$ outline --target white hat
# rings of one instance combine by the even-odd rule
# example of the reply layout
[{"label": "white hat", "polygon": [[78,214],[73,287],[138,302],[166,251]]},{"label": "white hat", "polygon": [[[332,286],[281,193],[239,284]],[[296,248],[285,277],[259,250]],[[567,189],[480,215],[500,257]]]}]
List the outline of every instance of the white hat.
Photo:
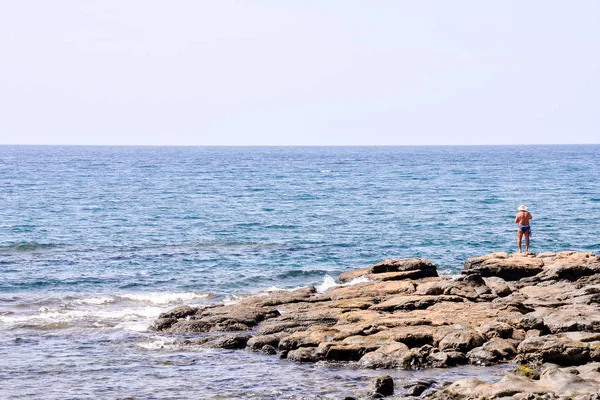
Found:
[{"label": "white hat", "polygon": [[522,205],[518,207],[518,210],[521,211],[527,211],[527,207],[524,205]]}]

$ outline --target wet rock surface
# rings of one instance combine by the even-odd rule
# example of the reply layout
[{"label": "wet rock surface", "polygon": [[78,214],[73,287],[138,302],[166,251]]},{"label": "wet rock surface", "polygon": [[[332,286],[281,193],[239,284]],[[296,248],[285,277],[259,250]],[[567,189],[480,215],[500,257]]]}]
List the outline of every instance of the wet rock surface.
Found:
[{"label": "wet rock surface", "polygon": [[600,258],[593,253],[570,252],[517,254],[495,253],[468,259],[459,278],[439,277],[435,265],[421,258],[388,260],[370,267],[346,272],[340,276],[340,284],[320,294],[312,287],[245,298],[236,304],[199,307],[181,306],[161,314],[152,328],[166,334],[185,335],[187,342],[208,347],[239,349],[276,355],[294,362],[349,362],[363,368],[397,368],[410,369],[451,367],[468,363],[482,366],[511,362],[520,367],[492,385],[469,377],[447,385],[420,382],[404,390],[404,396],[451,399],[529,399],[548,398],[597,399],[600,389]]}]

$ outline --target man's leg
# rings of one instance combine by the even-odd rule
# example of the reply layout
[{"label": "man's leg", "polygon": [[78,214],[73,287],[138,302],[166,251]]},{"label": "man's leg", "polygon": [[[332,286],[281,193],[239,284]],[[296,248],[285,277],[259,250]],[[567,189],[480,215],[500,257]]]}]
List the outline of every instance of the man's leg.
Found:
[{"label": "man's leg", "polygon": [[529,247],[530,243],[530,231],[528,231],[524,233],[525,237],[526,246],[526,250],[524,251],[528,252]]},{"label": "man's leg", "polygon": [[519,252],[520,254],[522,251],[522,240],[523,232],[519,229],[518,229],[517,233],[518,239],[517,237],[517,241]]}]

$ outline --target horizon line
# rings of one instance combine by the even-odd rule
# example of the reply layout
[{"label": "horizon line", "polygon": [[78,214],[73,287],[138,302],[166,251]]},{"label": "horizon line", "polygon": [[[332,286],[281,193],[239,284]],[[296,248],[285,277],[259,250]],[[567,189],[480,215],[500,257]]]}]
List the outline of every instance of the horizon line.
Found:
[{"label": "horizon line", "polygon": [[11,146],[20,147],[112,147],[465,147],[518,146],[570,146],[593,145],[600,145],[600,143],[536,143],[514,144],[260,144],[256,145],[242,144],[9,144],[4,144],[0,143],[0,147],[7,147]]}]

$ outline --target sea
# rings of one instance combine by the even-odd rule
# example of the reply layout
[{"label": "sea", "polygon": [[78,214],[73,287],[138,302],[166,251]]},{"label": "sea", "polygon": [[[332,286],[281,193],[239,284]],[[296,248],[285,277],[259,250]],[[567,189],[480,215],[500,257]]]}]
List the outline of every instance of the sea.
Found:
[{"label": "sea", "polygon": [[366,371],[349,364],[301,364],[249,352],[182,346],[177,338],[150,330],[151,324],[160,313],[182,304],[199,306],[230,301],[271,291],[315,285],[320,292],[336,285],[339,273],[393,258],[422,257],[436,264],[441,275],[457,275],[467,258],[497,251],[516,252],[516,207],[524,203],[533,215],[531,252],[574,250],[600,253],[600,145],[525,145],[519,146],[343,147],[158,147],[0,146],[0,399],[334,399],[361,395],[372,377],[390,373],[395,379],[398,390],[415,379],[453,380],[467,375],[489,380],[497,379],[508,367],[485,368],[476,366],[426,371]]}]

